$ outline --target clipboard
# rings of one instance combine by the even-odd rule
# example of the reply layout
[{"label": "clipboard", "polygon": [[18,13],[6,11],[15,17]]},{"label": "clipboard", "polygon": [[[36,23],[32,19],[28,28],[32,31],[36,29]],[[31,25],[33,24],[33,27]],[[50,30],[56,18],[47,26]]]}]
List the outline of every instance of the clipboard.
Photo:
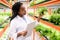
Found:
[{"label": "clipboard", "polygon": [[26,29],[27,31],[27,35],[24,37],[27,37],[31,36],[32,32],[35,27],[36,23],[36,21],[33,22],[29,24],[28,24]]}]

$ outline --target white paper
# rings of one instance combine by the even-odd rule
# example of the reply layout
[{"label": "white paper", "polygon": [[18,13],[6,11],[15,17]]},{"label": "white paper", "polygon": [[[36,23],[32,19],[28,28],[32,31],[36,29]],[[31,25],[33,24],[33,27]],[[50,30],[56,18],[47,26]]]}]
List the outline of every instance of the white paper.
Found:
[{"label": "white paper", "polygon": [[27,37],[31,36],[32,32],[35,27],[36,23],[36,21],[35,21],[27,25],[26,31],[27,29],[27,33],[26,37]]}]

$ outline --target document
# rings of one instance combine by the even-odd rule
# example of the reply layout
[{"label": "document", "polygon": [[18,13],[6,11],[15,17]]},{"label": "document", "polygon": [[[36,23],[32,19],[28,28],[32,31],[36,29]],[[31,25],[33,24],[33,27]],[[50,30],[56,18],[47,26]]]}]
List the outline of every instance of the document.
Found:
[{"label": "document", "polygon": [[36,23],[36,21],[35,21],[27,25],[26,31],[27,29],[27,33],[26,37],[27,37],[31,36],[32,32],[35,27]]}]

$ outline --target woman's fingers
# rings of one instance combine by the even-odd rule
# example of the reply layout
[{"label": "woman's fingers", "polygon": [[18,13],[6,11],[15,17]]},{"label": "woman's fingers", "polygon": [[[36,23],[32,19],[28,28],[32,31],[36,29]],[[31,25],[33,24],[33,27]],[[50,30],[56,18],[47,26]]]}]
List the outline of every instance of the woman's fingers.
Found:
[{"label": "woman's fingers", "polygon": [[24,31],[19,33],[18,32],[17,37],[22,36],[26,36],[27,35],[27,31]]},{"label": "woman's fingers", "polygon": [[27,35],[27,31],[23,31],[22,35],[25,36]]},{"label": "woman's fingers", "polygon": [[22,36],[22,33],[21,32],[17,34],[17,37]]}]

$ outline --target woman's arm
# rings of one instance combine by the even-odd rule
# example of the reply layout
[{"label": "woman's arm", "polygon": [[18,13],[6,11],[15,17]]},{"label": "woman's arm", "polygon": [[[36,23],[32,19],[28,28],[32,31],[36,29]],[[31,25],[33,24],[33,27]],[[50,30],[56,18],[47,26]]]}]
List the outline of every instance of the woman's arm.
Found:
[{"label": "woman's arm", "polygon": [[[27,32],[28,31],[22,31],[24,32],[17,33],[17,37],[24,36],[26,36]],[[9,36],[9,40],[14,40],[14,38],[10,37]]]},{"label": "woman's arm", "polygon": [[12,22],[11,21],[10,26],[9,37],[13,38],[14,39],[15,39],[20,36],[25,36],[27,33],[27,31],[23,31],[18,33],[16,32],[17,28],[16,23]]},{"label": "woman's arm", "polygon": [[16,23],[13,21],[11,21],[9,29],[9,34],[8,35],[10,40],[13,39],[15,40],[17,36],[16,27]]}]

